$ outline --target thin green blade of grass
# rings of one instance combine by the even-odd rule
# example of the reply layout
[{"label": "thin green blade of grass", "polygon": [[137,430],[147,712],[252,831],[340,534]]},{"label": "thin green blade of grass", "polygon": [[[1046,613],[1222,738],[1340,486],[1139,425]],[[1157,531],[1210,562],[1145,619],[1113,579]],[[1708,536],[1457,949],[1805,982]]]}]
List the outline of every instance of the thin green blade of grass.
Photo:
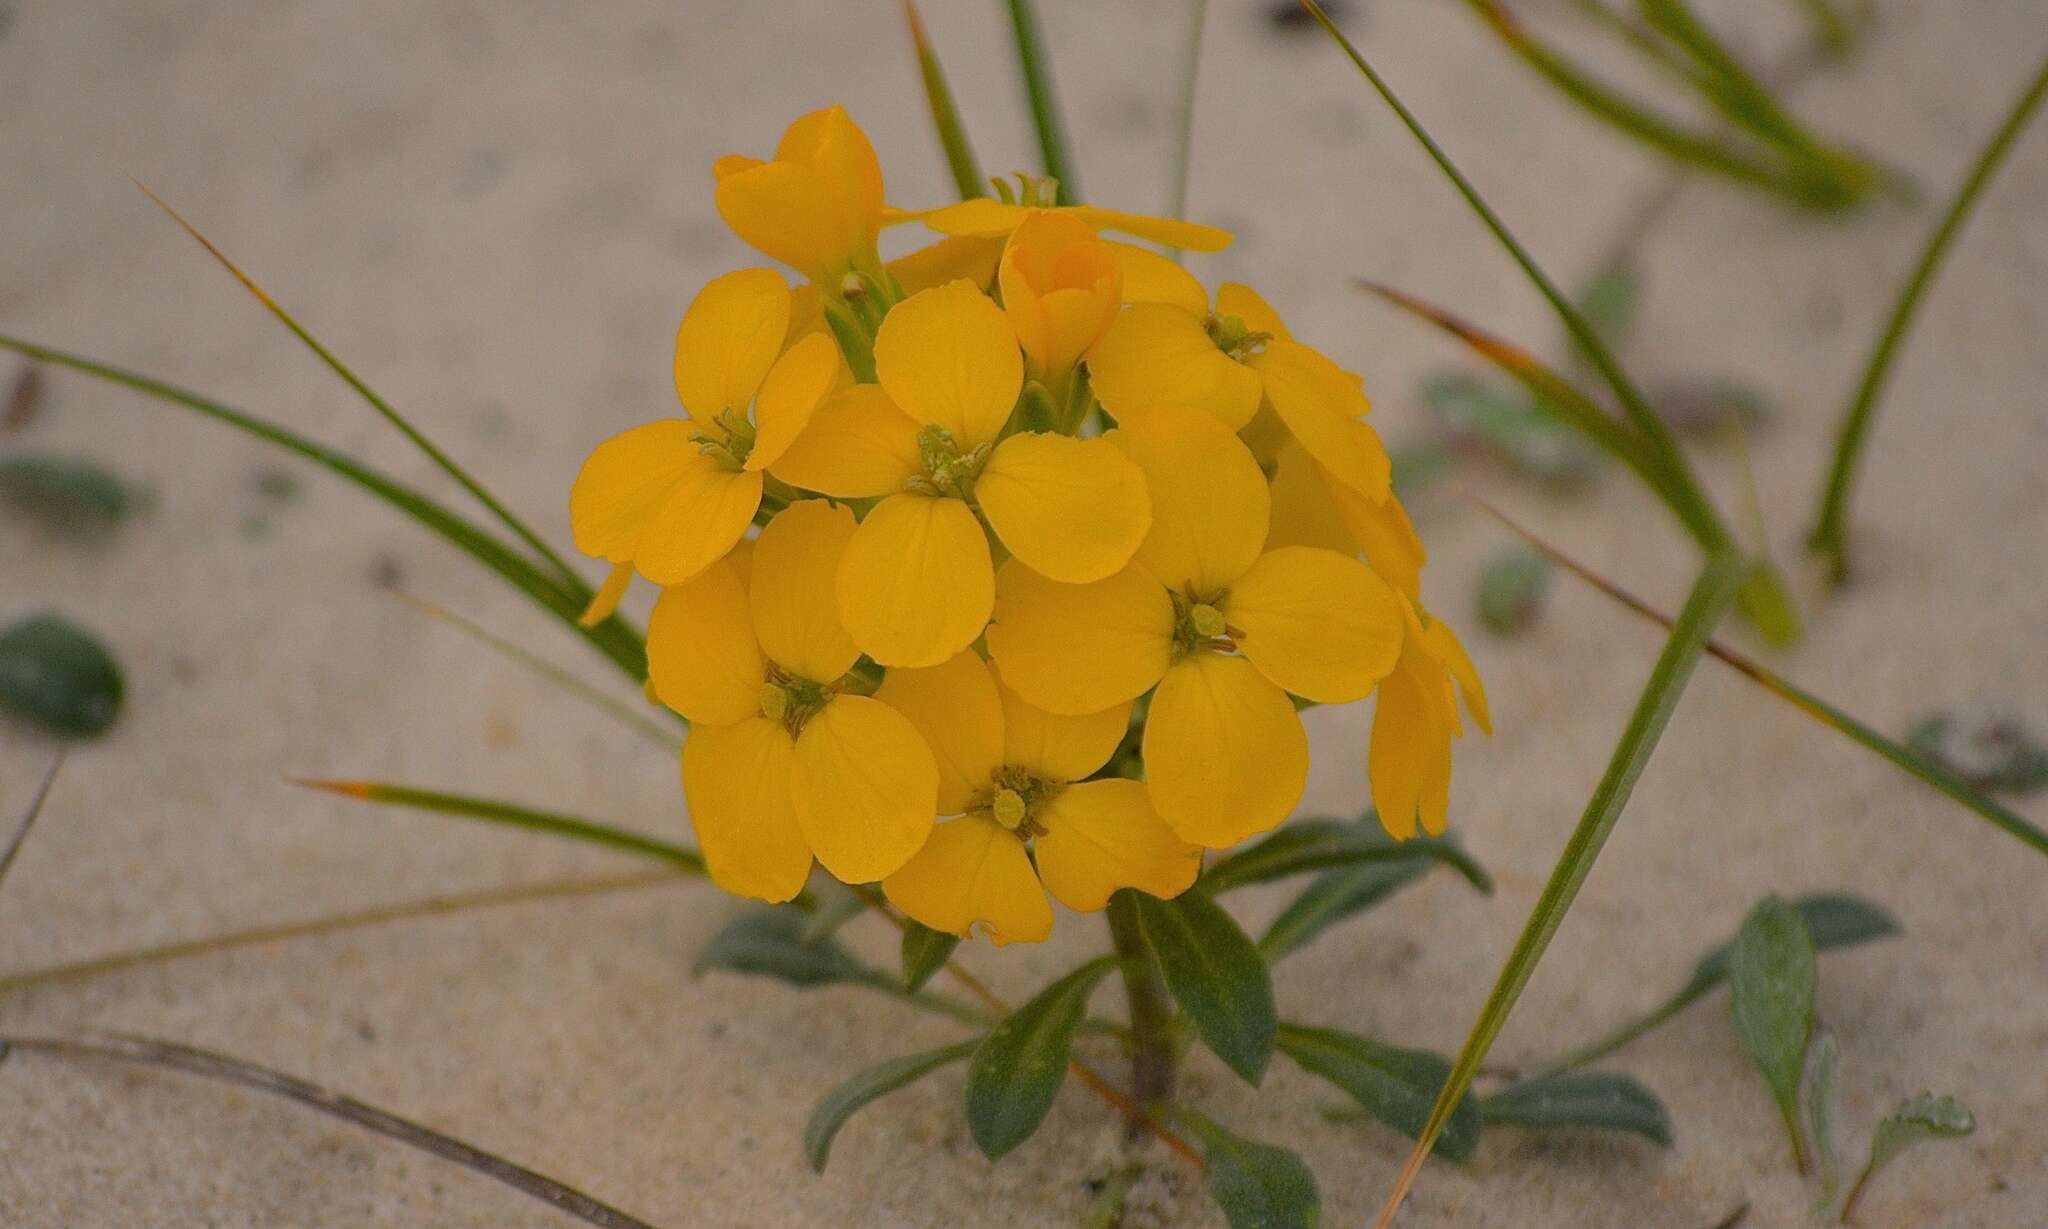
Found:
[{"label": "thin green blade of grass", "polygon": [[448,1135],[337,1092],[242,1059],[178,1043],[129,1035],[113,1035],[101,1038],[14,1036],[0,1038],[0,1045],[66,1057],[107,1059],[180,1072],[274,1095],[484,1175],[589,1224],[609,1229],[655,1229],[652,1225],[561,1182]]},{"label": "thin green blade of grass", "polygon": [[[1193,148],[1193,133],[1201,50],[1208,6],[1206,0],[1188,0],[1187,28],[1179,68],[1173,127],[1173,142],[1167,196],[1167,217],[1185,218]],[[1184,258],[1180,249],[1169,249],[1168,256],[1178,263]]]},{"label": "thin green blade of grass", "polygon": [[1682,0],[1638,0],[1637,7],[1651,26],[1687,52],[1705,71],[1702,77],[1705,97],[1733,124],[1787,150],[1795,157],[1820,158],[1821,145],[1786,113],[1773,95],[1739,62]]},{"label": "thin green blade of grass", "polygon": [[579,581],[569,584],[547,577],[533,563],[478,526],[435,501],[350,457],[289,430],[177,386],[89,358],[0,334],[0,347],[48,364],[73,370],[203,414],[314,462],[369,491],[481,563],[586,639],[636,684],[646,677],[645,650],[640,635],[616,615],[593,628],[580,628],[576,621],[588,604],[591,591]]},{"label": "thin green blade of grass", "polygon": [[1449,1121],[1587,877],[1648,762],[1717,623],[1731,604],[1752,565],[1737,554],[1722,551],[1711,558],[1699,575],[1606,768],[1457,1057],[1420,1137],[1377,1221],[1377,1229],[1388,1228],[1435,1141]]},{"label": "thin green blade of grass", "polygon": [[591,843],[664,861],[699,875],[706,873],[702,857],[696,850],[656,838],[581,818],[521,806],[516,804],[378,782],[294,779],[290,783],[333,793],[360,801],[475,819]]},{"label": "thin green blade of grass", "polygon": [[1848,575],[1847,519],[1857,471],[1879,400],[1897,356],[1931,284],[1960,229],[2048,92],[2048,61],[2044,59],[1972,165],[1931,234],[1878,335],[1841,423],[1809,538],[1809,548],[1824,560],[1832,583],[1840,585]]},{"label": "thin green blade of grass", "polygon": [[136,186],[243,286],[256,300],[393,427],[492,514],[503,526],[523,542],[565,582],[579,583],[575,572],[552,548],[466,471],[353,372],[184,217],[148,187],[135,180]]},{"label": "thin green blade of grass", "polygon": [[[2001,805],[1936,762],[1887,737],[1845,711],[1718,641],[1710,641],[1707,652],[1805,715],[1876,754],[1955,801],[2038,852],[2048,854],[2048,833],[2021,815]],[[1497,521],[1561,567],[1641,617],[1670,629],[1673,619],[1547,543],[1491,505],[1475,498],[1475,502]]]},{"label": "thin green blade of grass", "polygon": [[987,184],[967,135],[942,66],[933,47],[915,0],[903,0],[903,15],[918,65],[926,99],[940,145],[960,198],[964,200],[986,195]]},{"label": "thin green blade of grass", "polygon": [[1057,180],[1057,202],[1067,206],[1080,200],[1070,147],[1053,86],[1049,56],[1046,51],[1034,0],[1008,0],[1017,58],[1033,120],[1045,174]]},{"label": "thin green blade of grass", "polygon": [[67,758],[68,752],[60,749],[45,774],[4,850],[0,852],[0,884],[4,884],[6,877],[41,813],[58,776]]}]

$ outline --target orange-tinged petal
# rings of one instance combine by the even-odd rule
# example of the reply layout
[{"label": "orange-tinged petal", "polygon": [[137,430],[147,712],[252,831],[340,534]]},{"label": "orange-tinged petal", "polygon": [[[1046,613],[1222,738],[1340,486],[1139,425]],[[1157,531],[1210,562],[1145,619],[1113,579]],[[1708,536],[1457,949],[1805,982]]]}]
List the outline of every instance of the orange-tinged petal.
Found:
[{"label": "orange-tinged petal", "polygon": [[850,265],[861,243],[842,201],[836,197],[827,179],[809,166],[779,161],[746,165],[723,158],[714,168],[718,176],[713,199],[721,218],[746,243],[771,258],[794,267],[816,281],[831,285]]},{"label": "orange-tinged petal", "polygon": [[910,296],[890,310],[879,329],[874,348],[877,380],[897,405],[917,421],[944,428],[964,452],[994,439],[1013,409],[1022,383],[1022,357],[1002,310],[970,281],[962,279]]},{"label": "orange-tinged petal", "polygon": [[1326,549],[1292,546],[1266,553],[1233,585],[1221,610],[1228,624],[1243,634],[1236,639],[1239,649],[1267,678],[1290,693],[1321,703],[1340,704],[1362,699],[1393,669],[1400,655],[1405,628],[1399,596],[1364,564],[1350,556]]},{"label": "orange-tinged petal", "polygon": [[1289,437],[1277,449],[1276,467],[1270,486],[1272,501],[1271,520],[1266,545],[1268,552],[1283,546],[1311,546],[1334,550],[1344,554],[1356,554],[1360,548],[1350,536],[1323,479],[1299,442]]},{"label": "orange-tinged petal", "polygon": [[779,354],[789,326],[792,294],[781,276],[770,269],[752,268],[726,273],[707,284],[690,305],[677,329],[673,368],[676,391],[684,408],[705,430],[717,430],[716,417],[729,407],[744,413]]},{"label": "orange-tinged petal", "polygon": [[1227,282],[1219,286],[1216,297],[1216,310],[1219,315],[1236,316],[1251,332],[1262,332],[1275,339],[1291,341],[1292,336],[1277,313],[1255,290],[1241,283]]},{"label": "orange-tinged petal", "polygon": [[1375,431],[1358,419],[1369,407],[1355,380],[1324,357],[1298,343],[1274,341],[1249,361],[1262,378],[1267,399],[1292,433],[1331,476],[1374,503],[1386,499],[1390,490],[1391,463]]},{"label": "orange-tinged petal", "polygon": [[846,883],[871,883],[895,872],[925,843],[937,811],[938,772],[930,750],[906,717],[872,697],[839,695],[810,719],[797,738],[791,791],[798,822],[819,863]]},{"label": "orange-tinged petal", "polygon": [[1032,211],[1024,206],[1004,203],[987,197],[979,197],[924,213],[922,219],[928,227],[943,234],[959,237],[1005,237]]},{"label": "orange-tinged petal", "polygon": [[688,420],[668,419],[639,425],[601,442],[582,466],[570,493],[570,514],[575,543],[581,552],[617,563],[631,562],[647,529],[671,495],[684,472],[700,464],[701,456]]},{"label": "orange-tinged petal", "polygon": [[1004,764],[1005,731],[1004,707],[989,667],[969,649],[934,667],[889,669],[874,697],[904,715],[920,733],[933,755],[938,771],[938,813],[949,815],[966,811],[971,800],[990,789],[993,773]]},{"label": "orange-tinged petal", "polygon": [[1145,784],[1134,780],[1106,779],[1073,785],[1052,799],[1038,820],[1046,830],[1035,842],[1038,869],[1046,890],[1067,907],[1084,912],[1104,909],[1112,892],[1127,886],[1165,900],[1191,887],[1201,867],[1202,849],[1179,838],[1155,811]]},{"label": "orange-tinged petal", "polygon": [[814,410],[802,432],[769,467],[774,476],[792,485],[841,499],[869,498],[901,491],[906,482],[923,471],[917,440],[919,424],[901,411],[876,384],[858,384],[829,396]]},{"label": "orange-tinged petal", "polygon": [[698,453],[682,468],[666,500],[647,527],[632,557],[641,573],[656,584],[674,584],[692,577],[732,550],[750,526],[760,503],[764,477],[758,472],[730,470],[711,457]]},{"label": "orange-tinged petal", "polygon": [[1086,715],[1131,701],[1155,684],[1168,666],[1175,614],[1169,594],[1143,569],[1133,565],[1104,580],[1085,585],[1069,585],[1049,580],[1015,559],[1001,568],[992,623],[987,630],[987,645],[1002,682],[1032,704],[1055,714]]},{"label": "orange-tinged petal", "polygon": [[936,825],[925,845],[907,864],[882,882],[885,896],[906,915],[932,929],[963,937],[984,929],[995,946],[1044,940],[1053,924],[1052,910],[1019,838],[987,818],[976,814]]},{"label": "orange-tinged petal", "polygon": [[1038,372],[1068,372],[1113,320],[1121,303],[1122,266],[1115,252],[1082,222],[1065,211],[1037,210],[1028,215],[1008,239],[998,274],[1004,308],[1017,340]]},{"label": "orange-tinged petal", "polygon": [[1102,405],[1122,423],[1161,406],[1201,409],[1233,431],[1245,425],[1257,410],[1261,394],[1260,376],[1221,351],[1204,328],[1201,317],[1168,303],[1141,302],[1124,309],[1088,354],[1091,388]]},{"label": "orange-tinged petal", "polygon": [[993,605],[993,566],[986,538],[972,511],[961,500],[915,494],[890,495],[867,514],[846,550],[833,591],[840,618],[859,648],[884,666],[935,666],[965,648],[981,635]]},{"label": "orange-tinged petal", "polygon": [[787,902],[801,892],[813,861],[790,800],[795,748],[785,728],[756,715],[735,725],[693,727],[682,748],[681,777],[690,817],[712,881],[728,892],[775,903]]},{"label": "orange-tinged petal", "polygon": [[857,660],[860,652],[840,622],[829,594],[856,528],[850,510],[818,500],[800,500],[779,512],[754,542],[750,572],[752,625],[764,654],[793,675],[819,683],[836,682]]},{"label": "orange-tinged petal", "polygon": [[1208,297],[1198,280],[1177,263],[1148,249],[1117,241],[1105,241],[1121,263],[1123,299],[1126,303],[1166,303],[1180,308],[1200,318],[1208,311]]},{"label": "orange-tinged petal", "polygon": [[1412,599],[1419,593],[1419,576],[1427,554],[1399,500],[1391,495],[1376,504],[1318,466],[1317,470],[1348,536],[1360,546],[1370,567],[1399,592]]},{"label": "orange-tinged petal", "polygon": [[744,464],[748,470],[762,470],[779,460],[806,428],[820,403],[833,391],[842,370],[838,346],[825,334],[812,334],[800,340],[776,361],[763,381],[753,410],[757,436]]},{"label": "orange-tinged petal", "polygon": [[1067,583],[1085,583],[1109,577],[1129,563],[1151,526],[1152,514],[1145,473],[1107,439],[1082,439],[1049,433],[1024,433],[1008,437],[995,448],[975,486],[975,494],[990,526],[1011,553],[1044,576]]},{"label": "orange-tinged petal", "polygon": [[1256,461],[1235,435],[1208,416],[1186,409],[1159,410],[1144,416],[1106,437],[1123,449],[1144,473],[1152,504],[1152,524],[1134,559],[1168,588],[1210,598],[1236,580],[1255,561],[1266,538],[1270,516],[1270,493]]},{"label": "orange-tinged petal", "polygon": [[1128,701],[1095,713],[1080,715],[1056,715],[1031,704],[1005,685],[999,691],[1002,720],[1002,762],[1052,781],[1081,781],[1102,767],[1115,751],[1127,731],[1133,704]]},{"label": "orange-tinged petal", "polygon": [[1172,665],[1153,696],[1143,740],[1146,782],[1158,812],[1179,837],[1208,848],[1224,848],[1281,823],[1299,800],[1305,784],[1309,760],[1306,736],[1291,701],[1246,659],[1198,651]]},{"label": "orange-tinged petal", "polygon": [[766,665],[755,636],[748,595],[735,566],[722,559],[691,579],[664,589],[651,614],[646,640],[651,686],[661,701],[693,723],[724,727],[759,714]]},{"label": "orange-tinged petal", "polygon": [[1202,252],[1220,251],[1232,242],[1233,236],[1228,232],[1215,227],[1173,219],[1080,205],[1065,210],[1098,230],[1114,231],[1173,248]]},{"label": "orange-tinged petal", "polygon": [[993,286],[1004,245],[1000,236],[947,238],[888,262],[885,267],[906,296],[964,278],[982,289]]},{"label": "orange-tinged petal", "polygon": [[1474,721],[1485,734],[1492,735],[1489,709],[1482,681],[1462,644],[1448,626],[1440,620],[1430,619],[1424,630],[1424,650],[1448,669]]},{"label": "orange-tinged petal", "polygon": [[776,148],[776,159],[808,166],[822,178],[832,195],[849,213],[853,223],[871,239],[881,226],[884,190],[881,168],[870,142],[843,108],[835,105],[803,115],[789,125]]}]

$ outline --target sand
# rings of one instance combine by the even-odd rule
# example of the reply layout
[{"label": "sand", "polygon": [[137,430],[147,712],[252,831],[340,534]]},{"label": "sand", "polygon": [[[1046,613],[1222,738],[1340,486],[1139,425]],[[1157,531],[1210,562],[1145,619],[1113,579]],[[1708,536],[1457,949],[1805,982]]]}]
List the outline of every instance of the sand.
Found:
[{"label": "sand", "polygon": [[[720,152],[765,149],[792,115],[843,100],[876,139],[898,202],[942,200],[946,187],[891,5],[232,4],[10,4],[0,46],[0,327],[205,388],[444,491],[447,487],[128,186],[132,173],[187,211],[370,381],[560,542],[573,467],[602,436],[669,410],[669,330],[701,281],[748,258],[710,210],[707,165]],[[155,509],[94,545],[0,517],[0,617],[58,605],[102,633],[126,665],[130,699],[117,729],[75,753],[0,898],[0,970],[454,891],[632,869],[625,859],[519,834],[366,808],[290,788],[283,774],[367,775],[526,800],[685,837],[671,761],[391,596],[388,579],[598,674],[602,666],[477,569],[355,491],[224,430],[76,377],[53,375],[44,416],[0,447],[87,453],[156,488]],[[810,994],[687,968],[735,903],[693,883],[291,941],[6,998],[0,1026],[15,1033],[120,1028],[202,1044],[302,1074],[514,1157],[665,1226],[1075,1224],[1114,1125],[1099,1103],[1070,1086],[1035,1140],[991,1166],[965,1136],[951,1071],[871,1109],[846,1130],[822,1179],[806,1172],[796,1135],[815,1096],[873,1060],[953,1039],[958,1030],[857,990]],[[1865,1224],[2037,1225],[2048,1206],[2048,929],[2040,858],[1711,663],[1703,666],[1607,852],[1495,1051],[1504,1064],[1532,1060],[1652,1002],[1765,891],[1854,890],[1896,911],[1904,938],[1823,959],[1821,1009],[1845,1053],[1845,1148],[1905,1094],[1950,1091],[1977,1111],[1975,1138],[1908,1156],[1869,1194]],[[1859,585],[1826,601],[1802,571],[1811,635],[1776,664],[1887,731],[1957,702],[2042,709],[2048,422],[2038,412],[2048,255],[2048,134],[2033,133],[1994,188],[1943,277],[1879,422],[1858,510]],[[1438,337],[1347,289],[1349,273],[1390,280],[1544,349],[1556,344],[1545,310],[1331,47],[1268,30],[1261,5],[1214,5],[1191,194],[1193,212],[1242,236],[1200,273],[1254,278],[1304,335],[1364,372],[1390,438],[1422,430],[1419,377],[1462,360]],[[1439,498],[1418,510],[1433,554],[1427,597],[1464,629],[1491,686],[1499,736],[1460,749],[1454,822],[1501,882],[1490,900],[1438,875],[1279,969],[1284,1013],[1410,1045],[1455,1048],[1600,770],[1660,642],[1654,630],[1569,582],[1523,641],[1487,641],[1469,611],[1478,563],[1505,538],[1466,506]],[[562,1225],[560,1215],[462,1170],[251,1093],[105,1065],[16,1053],[0,1070],[0,1222],[11,1226]],[[1794,558],[1843,391],[1930,219],[1930,204],[1819,222],[1713,185],[1694,186],[1648,242],[1648,313],[1626,357],[1645,372],[1717,371],[1756,385],[1780,407],[1754,458],[1770,548]],[[1808,1199],[1716,997],[1614,1060],[1669,1103],[1678,1144],[1496,1132],[1468,1166],[1431,1165],[1403,1225],[1705,1226],[1748,1199],[1753,1227],[1803,1224]],[[1579,278],[1663,170],[1547,94],[1451,6],[1381,0],[1352,20],[1390,77],[1559,277]],[[2042,48],[2033,0],[1892,4],[1859,61],[1807,84],[1800,109],[1945,192]],[[1134,209],[1161,202],[1179,7],[1048,3],[1046,19],[1090,197]],[[1247,1135],[1296,1145],[1320,1175],[1328,1225],[1368,1218],[1406,1150],[1389,1130],[1322,1121],[1328,1090],[1279,1062],[1259,1097],[1198,1055],[1186,1091]],[[1695,556],[1665,515],[1618,476],[1568,502],[1483,470],[1480,488],[1645,596],[1675,607]],[[926,6],[989,169],[1025,165],[1031,150],[994,7]],[[1309,812],[1354,811],[1363,798],[1364,710],[1317,713]],[[1065,918],[1050,946],[965,957],[1005,994],[1024,995],[1101,941],[1093,920]],[[0,723],[0,815],[19,813],[56,744]],[[1754,0],[1714,6],[1761,59],[1795,40],[1794,6]],[[1740,490],[1733,452],[1701,447],[1698,462],[1724,497]],[[1222,1223],[1181,1173],[1172,1223]],[[1577,29],[1555,1],[1524,6],[1549,29]],[[882,959],[890,936],[864,921],[848,937]],[[294,497],[262,492],[271,469],[303,478]]]}]

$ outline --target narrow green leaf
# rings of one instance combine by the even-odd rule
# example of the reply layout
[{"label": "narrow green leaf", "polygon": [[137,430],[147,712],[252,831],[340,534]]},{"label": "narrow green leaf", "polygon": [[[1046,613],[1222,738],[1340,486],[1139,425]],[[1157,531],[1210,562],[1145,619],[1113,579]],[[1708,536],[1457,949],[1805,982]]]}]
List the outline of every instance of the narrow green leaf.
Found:
[{"label": "narrow green leaf", "polygon": [[996,1025],[971,1056],[965,1091],[966,1111],[970,1132],[983,1153],[991,1159],[999,1159],[1031,1136],[1049,1111],[1066,1074],[1073,1035],[1082,1018],[1089,995],[1115,964],[1113,957],[1101,957],[1065,975]]},{"label": "narrow green leaf", "polygon": [[1477,598],[1477,614],[1482,625],[1493,634],[1505,638],[1516,636],[1527,629],[1538,617],[1548,592],[1553,569],[1541,554],[1522,546],[1510,545],[1488,557],[1480,573]]},{"label": "narrow green leaf", "polygon": [[1320,1200],[1313,1174],[1293,1151],[1241,1138],[1189,1106],[1176,1109],[1177,1118],[1202,1142],[1208,1187],[1232,1229],[1316,1229],[1320,1214]]},{"label": "narrow green leaf", "polygon": [[1753,1064],[1766,1081],[1787,1133],[1797,1169],[1804,1174],[1809,1165],[1799,1123],[1798,1095],[1813,1026],[1817,976],[1813,941],[1796,908],[1772,895],[1758,904],[1744,921],[1729,959],[1732,1021]]},{"label": "narrow green leaf", "polygon": [[[1174,140],[1167,198],[1167,216],[1178,219],[1185,218],[1188,186],[1192,159],[1194,119],[1202,42],[1208,5],[1206,0],[1189,0],[1187,7],[1187,28],[1179,70],[1173,129]],[[1179,262],[1182,255],[1178,249],[1172,249],[1172,258]]]},{"label": "narrow green leaf", "polygon": [[1366,863],[1329,870],[1318,876],[1274,919],[1258,942],[1269,964],[1305,946],[1330,927],[1378,903],[1403,886],[1422,878],[1429,864],[1417,859]]},{"label": "narrow green leaf", "polygon": [[1845,1200],[1840,1216],[1841,1223],[1847,1224],[1871,1179],[1902,1152],[1918,1143],[1933,1140],[1951,1140],[1966,1137],[1974,1132],[1976,1123],[1970,1111],[1954,1098],[1923,1093],[1903,1103],[1874,1129],[1868,1160]]},{"label": "narrow green leaf", "polygon": [[902,978],[906,990],[914,992],[922,988],[944,965],[960,941],[957,936],[934,930],[912,920],[903,928],[901,944]]},{"label": "narrow green leaf", "polygon": [[1035,0],[1008,0],[1017,57],[1040,148],[1044,173],[1058,181],[1057,204],[1074,205],[1080,198],[1067,136],[1054,93],[1050,59],[1046,52],[1036,10]]},{"label": "narrow green leaf", "polygon": [[808,1163],[814,1172],[824,1172],[835,1136],[853,1115],[876,1099],[903,1088],[943,1066],[966,1059],[980,1043],[976,1038],[950,1046],[892,1059],[866,1069],[833,1089],[818,1103],[804,1129],[803,1146]]},{"label": "narrow green leaf", "polygon": [[1625,1075],[1602,1072],[1578,1072],[1522,1081],[1478,1100],[1477,1107],[1482,1121],[1538,1128],[1590,1128],[1634,1133],[1668,1148],[1673,1142],[1671,1122],[1663,1104],[1649,1089]]},{"label": "narrow green leaf", "polygon": [[123,694],[123,678],[111,655],[94,636],[53,612],[42,612],[21,620],[0,631],[0,705],[47,729],[64,735],[91,736],[104,732],[117,717]]},{"label": "narrow green leaf", "polygon": [[[1895,917],[1882,907],[1852,894],[1840,893],[1818,893],[1799,898],[1793,906],[1804,925],[1816,951],[1853,946],[1900,933],[1901,929]],[[1708,951],[1696,962],[1693,978],[1710,986],[1726,976],[1736,942],[1732,940]]]},{"label": "narrow green leaf", "polygon": [[915,0],[903,0],[904,16],[918,64],[928,106],[941,147],[961,200],[986,195],[987,185],[967,135],[942,66],[931,43]]},{"label": "narrow green leaf", "polygon": [[[1581,288],[1576,297],[1576,305],[1594,333],[1611,346],[1620,346],[1630,332],[1637,315],[1642,292],[1640,271],[1628,257],[1622,256],[1603,266]],[[1587,356],[1568,335],[1566,340],[1574,355],[1583,363]]]},{"label": "narrow green leaf", "polygon": [[1248,1083],[1258,1084],[1270,1059],[1274,1041],[1276,1013],[1270,972],[1262,954],[1225,910],[1197,889],[1163,901],[1127,888],[1146,940],[1157,957],[1167,986],[1189,1016],[1203,1042]]},{"label": "narrow green leaf", "polygon": [[1453,868],[1482,893],[1492,891],[1491,878],[1472,856],[1449,838],[1418,837],[1398,842],[1387,836],[1370,810],[1359,822],[1316,817],[1291,821],[1271,835],[1210,865],[1199,884],[1209,895],[1310,871],[1370,862],[1418,860],[1438,862]]},{"label": "narrow green leaf", "polygon": [[1558,488],[1577,488],[1596,478],[1602,465],[1598,454],[1555,414],[1534,407],[1526,396],[1513,396],[1488,381],[1462,371],[1444,371],[1424,378],[1419,390],[1424,403],[1448,429],[1457,444],[1479,448],[1520,474]]},{"label": "narrow green leaf", "polygon": [[1839,1177],[1838,1158],[1834,1143],[1834,1120],[1839,1101],[1840,1067],[1840,1046],[1832,1030],[1821,1029],[1815,1037],[1806,1066],[1801,1092],[1804,1126],[1818,1162],[1821,1191],[1819,1206],[1823,1208],[1835,1199]]},{"label": "narrow green leaf", "polygon": [[715,969],[766,977],[804,988],[833,984],[847,984],[894,989],[894,981],[858,960],[833,939],[808,943],[803,939],[808,915],[793,907],[747,908],[713,936],[692,967],[693,977]]},{"label": "narrow green leaf", "polygon": [[[1392,1046],[1342,1031],[1281,1024],[1276,1042],[1283,1053],[1305,1070],[1324,1079],[1350,1096],[1370,1116],[1415,1140],[1420,1138],[1452,1063],[1434,1052]],[[1435,1151],[1450,1160],[1467,1160],[1477,1148],[1481,1124],[1476,1099],[1462,1096],[1434,1141]]]},{"label": "narrow green leaf", "polygon": [[0,499],[64,531],[87,532],[109,528],[126,518],[136,503],[127,484],[106,468],[90,460],[34,455],[18,455],[0,459]]}]

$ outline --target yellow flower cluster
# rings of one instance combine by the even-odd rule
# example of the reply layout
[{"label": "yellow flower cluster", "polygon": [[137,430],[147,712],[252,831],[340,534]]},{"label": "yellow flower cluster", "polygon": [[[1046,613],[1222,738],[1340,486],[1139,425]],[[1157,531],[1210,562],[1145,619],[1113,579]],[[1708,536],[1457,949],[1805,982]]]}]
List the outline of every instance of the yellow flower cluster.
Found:
[{"label": "yellow flower cluster", "polygon": [[[1054,898],[1073,910],[1099,910],[1120,886],[1168,898],[1193,883],[1203,854],[1279,825],[1301,797],[1310,759],[1298,707],[1378,698],[1367,765],[1382,823],[1396,836],[1443,829],[1459,690],[1477,723],[1487,724],[1480,682],[1455,637],[1418,604],[1422,548],[1397,500],[1358,378],[1295,339],[1267,303],[1245,285],[1224,284],[1214,298],[1175,263],[1102,231],[1200,251],[1224,247],[1230,236],[1207,226],[1051,202],[1050,185],[1021,178],[994,197],[912,214],[887,207],[873,148],[839,107],[794,122],[769,161],[729,155],[715,164],[717,210],[743,241],[808,279],[795,289],[773,269],[743,269],[710,282],[687,309],[677,333],[674,378],[684,416],[643,424],[598,446],[570,495],[577,546],[616,565],[588,617],[608,615],[636,573],[663,587],[647,632],[653,694],[693,723],[682,757],[682,786],[712,877],[731,892],[777,902],[795,896],[816,862],[845,883],[876,883],[911,918],[956,935],[983,928],[997,943],[1045,938]],[[881,229],[917,221],[946,237],[892,262],[877,254]]]}]

